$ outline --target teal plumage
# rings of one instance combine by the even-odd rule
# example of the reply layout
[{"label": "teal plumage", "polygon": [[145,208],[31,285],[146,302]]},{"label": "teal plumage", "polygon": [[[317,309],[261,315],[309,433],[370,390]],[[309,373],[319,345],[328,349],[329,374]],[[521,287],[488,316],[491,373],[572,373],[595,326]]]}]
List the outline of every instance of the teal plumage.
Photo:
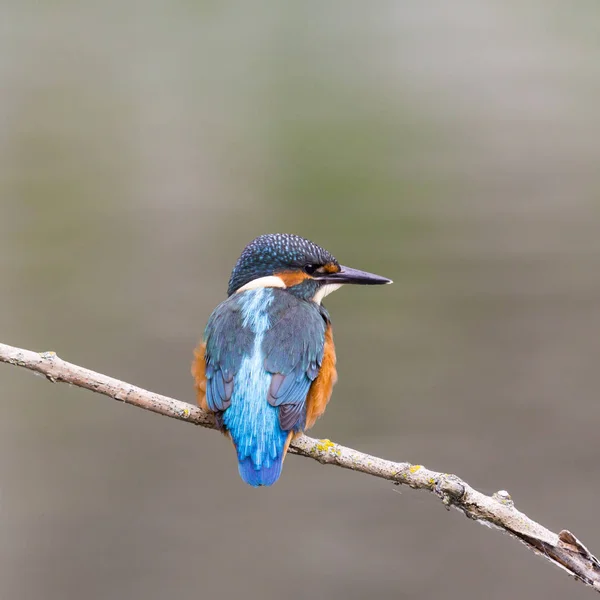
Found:
[{"label": "teal plumage", "polygon": [[209,410],[222,413],[222,425],[229,433],[236,448],[240,474],[243,480],[252,485],[270,485],[279,477],[289,434],[304,428],[305,414],[305,402],[311,383],[316,377],[322,360],[326,322],[326,313],[315,304],[300,300],[282,290],[273,288],[261,288],[236,294],[217,307],[210,319],[205,332],[206,352],[206,400]]},{"label": "teal plumage", "polygon": [[254,338],[249,354],[242,359],[239,370],[235,376],[240,385],[236,386],[231,399],[231,407],[223,414],[223,424],[229,431],[237,451],[240,475],[244,481],[252,485],[270,485],[279,477],[283,458],[283,451],[287,438],[287,433],[279,425],[278,410],[265,401],[268,394],[271,377],[264,367],[264,354],[262,346],[265,334],[271,325],[268,309],[273,301],[272,291],[264,288],[245,292],[238,301],[242,306],[242,328],[250,329]]}]

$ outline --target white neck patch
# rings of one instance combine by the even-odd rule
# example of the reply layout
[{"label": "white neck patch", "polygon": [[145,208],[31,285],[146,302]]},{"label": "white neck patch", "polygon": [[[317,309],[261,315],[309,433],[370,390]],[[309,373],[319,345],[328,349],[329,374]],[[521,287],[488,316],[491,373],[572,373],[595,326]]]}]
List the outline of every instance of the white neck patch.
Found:
[{"label": "white neck patch", "polygon": [[[238,289],[235,293],[239,293],[250,290],[265,288],[280,288],[284,289],[287,287],[282,279],[276,276],[267,276],[255,279],[254,279]],[[324,298],[333,292],[339,289],[344,284],[325,284],[318,289],[312,299],[315,303],[320,304]]]},{"label": "white neck patch", "polygon": [[323,298],[342,287],[342,284],[325,284],[319,288],[313,298],[313,301],[317,303],[317,304],[321,304]]},{"label": "white neck patch", "polygon": [[276,276],[267,276],[259,278],[253,280],[236,290],[236,294],[237,293],[254,289],[273,287],[282,288],[286,288],[285,284],[281,278]]}]

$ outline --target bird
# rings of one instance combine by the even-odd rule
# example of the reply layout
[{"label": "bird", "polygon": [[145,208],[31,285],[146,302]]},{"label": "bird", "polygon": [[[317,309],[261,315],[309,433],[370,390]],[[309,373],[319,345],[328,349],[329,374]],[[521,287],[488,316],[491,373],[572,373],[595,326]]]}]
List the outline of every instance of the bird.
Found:
[{"label": "bird", "polygon": [[255,487],[270,486],[279,479],[284,459],[292,439],[310,428],[324,412],[337,379],[336,358],[330,315],[322,303],[325,297],[345,284],[374,285],[393,283],[390,279],[341,265],[333,255],[320,246],[298,235],[277,233],[260,235],[245,247],[236,263],[229,280],[226,299],[214,309],[208,320],[202,340],[194,352],[192,371],[198,406],[214,416],[216,428],[230,438],[236,450],[239,474],[244,482]]}]

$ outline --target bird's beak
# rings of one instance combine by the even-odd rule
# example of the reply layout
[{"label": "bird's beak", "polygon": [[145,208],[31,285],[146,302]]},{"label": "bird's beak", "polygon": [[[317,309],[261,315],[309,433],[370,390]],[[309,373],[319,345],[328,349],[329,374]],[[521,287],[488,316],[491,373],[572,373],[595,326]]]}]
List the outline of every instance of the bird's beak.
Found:
[{"label": "bird's beak", "polygon": [[378,275],[344,266],[341,266],[340,271],[333,273],[327,273],[317,278],[321,281],[324,281],[329,284],[347,284],[372,285],[391,284],[392,280]]}]

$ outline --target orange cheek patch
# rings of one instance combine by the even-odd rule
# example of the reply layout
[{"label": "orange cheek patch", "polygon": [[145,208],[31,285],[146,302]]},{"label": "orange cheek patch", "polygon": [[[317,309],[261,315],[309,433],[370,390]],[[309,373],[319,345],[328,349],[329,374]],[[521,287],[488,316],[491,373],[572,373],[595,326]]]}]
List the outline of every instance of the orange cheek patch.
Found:
[{"label": "orange cheek patch", "polygon": [[335,273],[340,272],[341,268],[340,266],[335,264],[336,263],[328,263],[323,266],[323,270],[328,273]]},{"label": "orange cheek patch", "polygon": [[194,383],[197,395],[197,403],[199,407],[206,411],[209,411],[206,402],[206,378],[205,371],[206,367],[205,358],[205,348],[206,344],[203,343],[194,350],[194,358],[192,364],[191,371],[194,379]]},{"label": "orange cheek patch", "polygon": [[328,325],[325,337],[324,353],[321,368],[317,377],[312,384],[307,397],[306,420],[305,430],[311,428],[319,417],[323,414],[330,399],[333,387],[337,380],[336,357],[331,325]]},{"label": "orange cheek patch", "polygon": [[302,271],[284,271],[275,275],[283,281],[286,287],[292,287],[301,283],[305,280],[311,278],[308,274]]}]

